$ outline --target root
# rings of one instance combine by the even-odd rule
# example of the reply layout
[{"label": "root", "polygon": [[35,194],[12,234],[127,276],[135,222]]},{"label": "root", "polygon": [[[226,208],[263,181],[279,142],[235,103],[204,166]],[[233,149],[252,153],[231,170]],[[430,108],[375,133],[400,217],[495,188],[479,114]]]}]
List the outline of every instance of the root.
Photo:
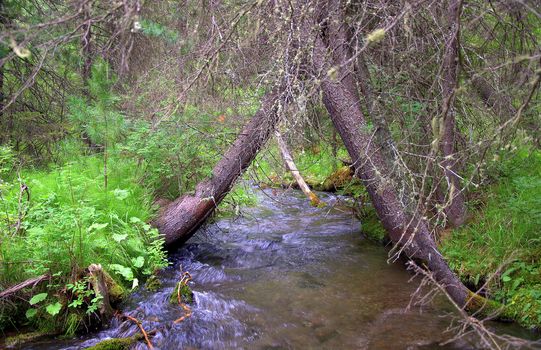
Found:
[{"label": "root", "polygon": [[178,282],[177,287],[177,300],[179,305],[183,310],[185,314],[181,317],[177,319],[172,323],[177,324],[183,321],[191,316],[192,314],[191,308],[189,306],[182,302],[182,295],[181,293],[182,287],[186,286],[187,284],[192,278],[191,274],[188,272],[184,272],[182,275],[181,280]]}]

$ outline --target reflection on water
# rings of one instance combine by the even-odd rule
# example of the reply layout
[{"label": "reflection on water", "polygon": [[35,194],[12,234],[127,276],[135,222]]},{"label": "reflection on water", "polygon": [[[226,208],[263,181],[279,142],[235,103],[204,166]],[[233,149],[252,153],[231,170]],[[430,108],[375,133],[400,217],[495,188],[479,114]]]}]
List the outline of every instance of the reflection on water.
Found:
[{"label": "reflection on water", "polygon": [[[405,310],[412,293],[417,287],[418,281],[408,283],[411,277],[400,264],[388,265],[386,250],[364,239],[360,233],[360,224],[351,214],[328,207],[320,209],[311,207],[302,194],[292,191],[258,192],[259,206],[245,209],[242,218],[219,220],[199,233],[171,257],[172,266],[162,273],[163,288],[155,294],[144,290],[134,295],[125,307],[127,312],[144,321],[145,330],[159,330],[151,342],[159,349],[402,349],[478,349],[479,345],[474,337],[440,345],[454,335],[447,331],[450,317],[441,317],[451,309],[443,300],[433,305]],[[129,336],[139,331],[133,323],[113,324],[110,329],[75,341],[49,341],[27,347],[38,349],[81,349],[108,337]],[[192,317],[177,325],[171,322],[184,314],[179,307],[168,303],[169,296],[180,277],[181,268],[192,273],[195,298]],[[339,198],[322,193],[321,198],[331,204]],[[138,349],[146,349],[146,344],[140,343]]]}]

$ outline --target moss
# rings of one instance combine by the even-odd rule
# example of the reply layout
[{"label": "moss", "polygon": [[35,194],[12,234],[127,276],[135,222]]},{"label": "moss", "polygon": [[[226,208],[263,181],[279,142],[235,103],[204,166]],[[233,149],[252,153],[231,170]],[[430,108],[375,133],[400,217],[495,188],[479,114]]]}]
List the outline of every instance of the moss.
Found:
[{"label": "moss", "polygon": [[189,286],[190,285],[182,285],[181,287],[179,282],[177,284],[170,296],[169,300],[171,304],[178,304],[178,289],[180,286],[180,291],[181,297],[182,302],[189,304],[193,303],[193,292]]},{"label": "moss", "polygon": [[350,183],[353,178],[353,170],[348,166],[342,166],[329,176],[325,180],[321,186],[321,190],[326,191],[334,191],[345,186]]},{"label": "moss", "polygon": [[159,290],[162,286],[162,283],[156,275],[152,275],[152,276],[148,278],[145,284],[145,286],[148,291],[155,292]]},{"label": "moss", "polygon": [[513,319],[514,315],[510,311],[505,305],[492,300],[486,298],[470,291],[468,297],[468,303],[466,306],[466,310],[479,316],[483,316],[496,318],[501,319]]},{"label": "moss", "polygon": [[5,346],[8,347],[16,347],[20,346],[25,343],[35,341],[43,337],[47,334],[41,331],[33,331],[35,332],[31,332],[18,334],[14,336],[10,336],[5,339]]},{"label": "moss", "polygon": [[384,242],[387,236],[387,233],[380,220],[379,219],[375,210],[372,206],[365,206],[362,211],[360,216],[361,222],[361,227],[362,231],[368,238],[378,242]]},{"label": "moss", "polygon": [[125,297],[127,293],[126,289],[121,285],[123,284],[117,283],[104,269],[104,273],[109,294],[109,300],[111,304],[112,305],[119,304]]},{"label": "moss", "polygon": [[102,341],[95,345],[91,347],[87,348],[87,350],[129,350],[134,344],[138,340],[137,337],[130,337],[126,338],[115,338],[109,339]]}]

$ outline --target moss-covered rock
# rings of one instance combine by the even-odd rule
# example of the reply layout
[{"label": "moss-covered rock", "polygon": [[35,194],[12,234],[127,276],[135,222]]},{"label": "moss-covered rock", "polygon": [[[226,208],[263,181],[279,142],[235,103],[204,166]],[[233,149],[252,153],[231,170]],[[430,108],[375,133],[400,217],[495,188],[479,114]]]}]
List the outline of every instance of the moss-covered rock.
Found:
[{"label": "moss-covered rock", "polygon": [[193,292],[189,286],[190,285],[178,283],[177,284],[174,289],[170,296],[169,300],[171,304],[178,304],[178,293],[180,287],[181,302],[189,304],[193,303]]},{"label": "moss-covered rock", "polygon": [[159,290],[162,286],[162,282],[160,280],[156,275],[151,275],[147,280],[145,284],[145,286],[148,291],[155,292]]},{"label": "moss-covered rock", "polygon": [[325,180],[321,186],[320,190],[325,191],[334,191],[345,186],[352,181],[354,173],[351,167],[347,166],[342,166],[329,176]]},{"label": "moss-covered rock", "polygon": [[130,337],[126,338],[115,338],[109,339],[102,341],[91,347],[87,348],[87,350],[127,350],[131,349],[134,344],[138,341],[137,337]]}]

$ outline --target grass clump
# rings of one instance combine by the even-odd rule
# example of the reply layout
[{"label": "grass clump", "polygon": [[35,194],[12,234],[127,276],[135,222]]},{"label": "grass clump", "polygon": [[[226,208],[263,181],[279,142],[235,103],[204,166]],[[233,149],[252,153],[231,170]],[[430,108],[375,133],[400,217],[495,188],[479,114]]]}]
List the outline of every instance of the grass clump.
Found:
[{"label": "grass clump", "polygon": [[507,305],[507,313],[512,314],[524,326],[540,328],[541,324],[541,262],[539,258],[541,251],[541,238],[538,231],[541,226],[541,152],[524,147],[510,153],[505,153],[494,159],[492,179],[493,183],[483,190],[483,197],[481,206],[470,223],[454,231],[450,237],[443,242],[442,250],[451,266],[466,282],[473,286],[480,286],[492,275],[496,276],[489,283],[487,292],[494,299]]}]

